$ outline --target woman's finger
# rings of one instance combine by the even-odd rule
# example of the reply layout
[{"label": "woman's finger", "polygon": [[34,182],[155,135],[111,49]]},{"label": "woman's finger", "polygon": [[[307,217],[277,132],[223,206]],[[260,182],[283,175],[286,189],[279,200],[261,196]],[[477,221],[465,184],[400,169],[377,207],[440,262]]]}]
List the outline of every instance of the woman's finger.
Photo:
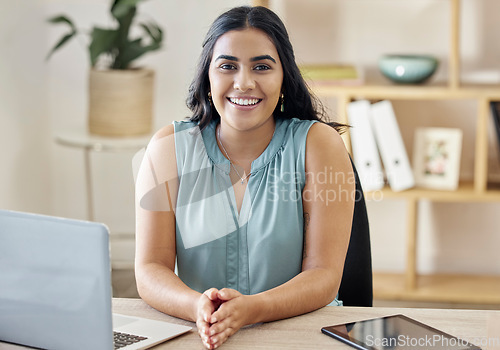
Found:
[{"label": "woman's finger", "polygon": [[209,338],[209,342],[213,347],[214,349],[219,347],[221,345],[228,340],[228,338],[236,332],[237,331],[231,328],[227,328],[222,332],[221,332],[216,335]]},{"label": "woman's finger", "polygon": [[228,288],[224,288],[219,291],[218,291],[217,295],[220,300],[227,301],[233,299],[242,295],[241,293],[236,290]]},{"label": "woman's finger", "polygon": [[[240,314],[239,307],[237,302],[236,297],[234,297],[224,301],[219,308],[212,313],[208,323],[213,324],[221,322],[225,319],[230,317],[234,318],[238,318]],[[236,294],[229,294],[228,292],[227,297],[234,296]],[[242,295],[237,292],[239,296]]]},{"label": "woman's finger", "polygon": [[209,298],[209,299],[213,301],[217,299],[218,297],[218,289],[214,288],[209,288],[211,289],[206,290],[203,294]]},{"label": "woman's finger", "polygon": [[210,320],[211,315],[214,310],[212,304],[212,302],[204,295],[202,295],[198,303],[198,319],[202,319],[204,321],[208,323]]}]

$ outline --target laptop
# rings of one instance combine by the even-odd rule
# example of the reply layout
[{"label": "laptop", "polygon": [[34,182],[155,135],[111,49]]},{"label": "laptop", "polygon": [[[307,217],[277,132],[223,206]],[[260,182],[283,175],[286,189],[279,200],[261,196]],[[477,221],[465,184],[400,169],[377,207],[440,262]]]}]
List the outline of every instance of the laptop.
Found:
[{"label": "laptop", "polygon": [[[83,349],[110,350],[114,348],[126,350],[145,349],[189,331],[191,327],[134,317],[112,314],[111,276],[108,229],[103,224],[10,211],[0,210],[0,341],[13,343],[46,349]],[[114,342],[114,338],[118,338],[118,342]]]}]

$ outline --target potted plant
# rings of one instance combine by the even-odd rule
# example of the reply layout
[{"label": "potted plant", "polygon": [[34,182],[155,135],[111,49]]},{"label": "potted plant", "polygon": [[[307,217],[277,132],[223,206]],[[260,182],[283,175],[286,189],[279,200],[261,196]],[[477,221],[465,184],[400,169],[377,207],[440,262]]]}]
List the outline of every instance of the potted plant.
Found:
[{"label": "potted plant", "polygon": [[[88,123],[90,133],[108,136],[130,136],[150,133],[152,126],[152,111],[154,76],[154,70],[134,67],[132,62],[146,53],[160,49],[163,36],[163,30],[154,23],[138,23],[142,30],[141,36],[130,38],[130,32],[137,10],[137,5],[144,0],[113,0],[110,9],[111,15],[115,20],[116,26],[112,28],[93,27],[90,33],[90,43],[88,47],[91,67],[89,77],[89,106]],[[70,31],[62,37],[50,51],[47,58],[79,33],[72,20],[62,14],[48,19],[51,24],[65,24],[69,27]]]}]

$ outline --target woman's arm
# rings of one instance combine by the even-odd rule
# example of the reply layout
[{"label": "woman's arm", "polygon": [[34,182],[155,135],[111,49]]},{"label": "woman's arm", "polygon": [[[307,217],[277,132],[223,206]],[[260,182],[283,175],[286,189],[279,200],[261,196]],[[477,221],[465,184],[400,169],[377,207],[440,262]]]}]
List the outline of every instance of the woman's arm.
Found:
[{"label": "woman's arm", "polygon": [[[174,210],[178,183],[175,153],[174,128],[172,124],[165,127],[155,134],[149,145],[140,169],[136,185],[136,235],[135,275],[139,294],[148,304],[161,311],[170,315],[190,320],[194,320],[196,300],[201,296],[186,286],[174,273],[176,253],[175,224],[175,215]],[[165,186],[164,191],[158,191],[159,196],[150,196],[146,201],[145,192],[150,186],[145,185],[149,178],[155,178],[155,182],[159,182],[158,186]],[[166,208],[162,203],[174,203]],[[158,174],[162,174],[160,179]]]},{"label": "woman's arm", "polygon": [[[193,321],[197,321],[198,305],[201,294],[187,287],[174,272],[175,267],[176,251],[175,209],[178,187],[178,179],[175,152],[174,129],[173,125],[169,125],[157,132],[148,146],[136,183],[136,244],[135,271],[138,291],[142,299],[155,308],[170,315]],[[155,195],[148,191],[156,185],[165,187],[156,187]]]},{"label": "woman's arm", "polygon": [[[205,346],[210,347],[207,334],[210,326],[209,319],[220,303],[217,295],[218,290],[213,288],[201,294],[193,290],[183,283],[174,272],[176,255],[176,239],[175,208],[178,189],[178,179],[175,152],[174,127],[169,125],[158,132],[153,138],[149,145],[139,170],[136,186],[136,245],[135,272],[138,291],[142,299],[158,310],[173,316],[196,322],[199,333]],[[151,188],[155,188],[154,192],[150,192]]]},{"label": "woman's arm", "polygon": [[302,272],[290,281],[269,291],[255,295],[266,308],[257,308],[257,322],[268,321],[294,316],[317,309],[331,302],[337,294],[341,279],[351,231],[354,206],[355,181],[349,157],[341,137],[334,129],[324,124],[316,123],[311,128],[307,137],[305,166],[306,172],[306,184],[303,191],[304,225],[304,249],[302,267]]},{"label": "woman's arm", "polygon": [[306,182],[303,192],[304,224],[304,252],[301,273],[287,282],[273,289],[254,295],[244,296],[234,290],[224,289],[219,292],[219,298],[225,301],[212,316],[210,332],[214,334],[210,339],[211,343],[218,346],[243,325],[286,318],[312,311],[326,305],[334,299],[340,285],[351,229],[354,204],[355,181],[350,161],[341,137],[334,129],[324,124],[316,123],[309,130],[306,146]]},{"label": "woman's arm", "polygon": [[141,298],[154,308],[167,314],[195,322],[205,347],[210,348],[209,340],[207,335],[210,326],[209,319],[220,303],[217,294],[218,290],[213,288],[201,294],[186,286],[174,272],[176,251],[175,246],[175,217],[173,212],[153,212],[137,207],[137,234],[135,271],[138,290]]},{"label": "woman's arm", "polygon": [[175,230],[171,233],[172,214],[164,212],[152,212],[137,208],[136,251],[135,270],[138,292],[142,299],[158,310],[173,316],[195,321],[196,311],[195,307],[200,294],[187,287],[174,273],[175,263]]}]

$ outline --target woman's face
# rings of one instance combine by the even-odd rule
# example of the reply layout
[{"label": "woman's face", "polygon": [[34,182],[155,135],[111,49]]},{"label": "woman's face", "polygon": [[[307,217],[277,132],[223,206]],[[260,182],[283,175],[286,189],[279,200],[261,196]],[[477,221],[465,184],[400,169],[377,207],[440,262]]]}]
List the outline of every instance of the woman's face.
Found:
[{"label": "woman's face", "polygon": [[279,101],[283,79],[283,69],[276,48],[273,43],[263,31],[253,28],[229,31],[220,37],[215,44],[209,70],[210,87],[213,103],[219,114],[223,123],[239,131],[252,130],[268,122],[273,122],[272,114]]}]

